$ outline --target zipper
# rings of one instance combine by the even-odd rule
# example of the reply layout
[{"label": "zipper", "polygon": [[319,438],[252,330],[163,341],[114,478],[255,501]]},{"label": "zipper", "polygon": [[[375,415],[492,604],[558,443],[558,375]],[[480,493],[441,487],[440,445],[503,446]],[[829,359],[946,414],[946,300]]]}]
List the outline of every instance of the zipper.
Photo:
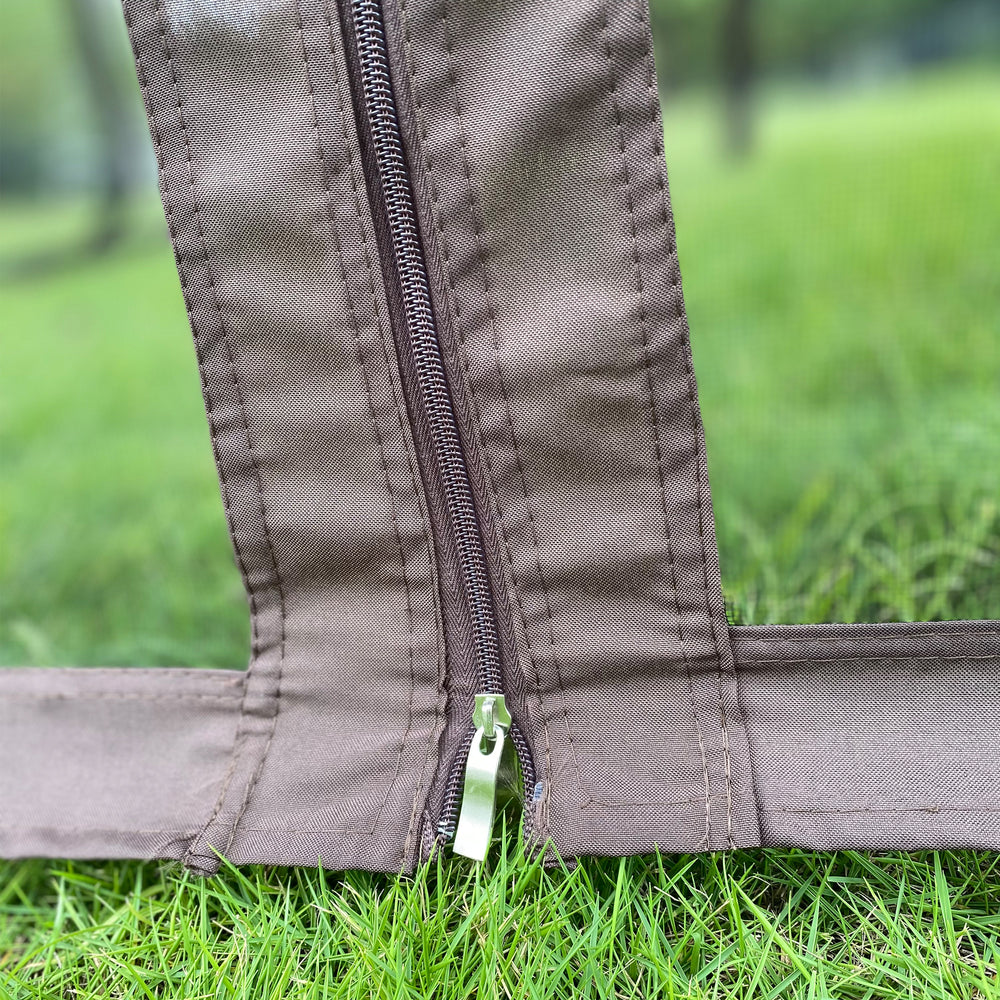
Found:
[{"label": "zipper", "polygon": [[498,791],[501,785],[500,776],[508,745],[506,735],[513,722],[501,694],[477,694],[473,722],[475,729],[467,752],[460,809],[453,842],[454,852],[479,861],[484,860],[490,843],[496,808]]},{"label": "zipper", "polygon": [[[417,228],[400,127],[391,84],[387,46],[379,0],[350,0],[362,96],[390,234],[392,265],[396,270],[422,405],[426,415],[443,488],[445,504],[460,563],[460,574],[471,619],[478,685],[474,714],[447,782],[437,833],[440,843],[453,839],[455,852],[482,859],[489,845],[498,790],[511,769],[512,756],[519,766],[527,800],[535,781],[530,747],[508,712],[503,695],[501,646],[482,536],[432,311],[428,280]],[[524,809],[526,831],[531,809]]]}]

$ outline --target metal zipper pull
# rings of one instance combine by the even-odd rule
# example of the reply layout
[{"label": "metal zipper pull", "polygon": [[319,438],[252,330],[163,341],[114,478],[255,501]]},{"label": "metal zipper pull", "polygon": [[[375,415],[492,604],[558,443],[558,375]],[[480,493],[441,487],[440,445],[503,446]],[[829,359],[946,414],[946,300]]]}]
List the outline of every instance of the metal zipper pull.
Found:
[{"label": "metal zipper pull", "polygon": [[466,762],[460,812],[453,843],[454,853],[480,861],[484,860],[491,841],[501,769],[506,743],[506,735],[512,721],[502,694],[476,694],[473,723],[476,727]]}]

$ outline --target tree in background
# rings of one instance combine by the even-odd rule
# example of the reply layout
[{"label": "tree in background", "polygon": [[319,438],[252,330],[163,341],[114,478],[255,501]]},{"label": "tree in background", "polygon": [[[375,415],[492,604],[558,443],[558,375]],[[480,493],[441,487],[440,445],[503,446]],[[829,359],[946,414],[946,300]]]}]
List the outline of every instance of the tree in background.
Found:
[{"label": "tree in background", "polygon": [[755,64],[754,49],[754,16],[755,0],[725,0],[721,21],[721,70],[724,92],[727,148],[734,157],[743,158],[750,152],[753,136],[752,109],[752,89]]},{"label": "tree in background", "polygon": [[652,26],[656,40],[660,83],[667,92],[691,85],[713,87],[723,96],[725,145],[735,155],[745,155],[752,150],[755,84],[761,79],[778,77],[822,80],[850,70],[853,57],[866,48],[881,53],[886,64],[901,68],[929,58],[948,59],[976,52],[1000,52],[1000,7],[995,0],[829,0],[824,4],[814,0],[650,0]]},{"label": "tree in background", "polygon": [[108,5],[101,0],[61,0],[78,59],[83,81],[88,92],[95,125],[99,163],[99,194],[94,229],[85,243],[88,252],[103,252],[119,241],[123,234],[127,217],[124,207],[131,179],[133,130],[130,126],[133,96],[119,72],[119,48],[108,23]]},{"label": "tree in background", "polygon": [[129,47],[118,0],[34,0],[29,4],[0,4],[0,179],[5,197],[26,201],[64,197],[84,198],[93,215],[85,231],[65,244],[24,252],[0,262],[3,276],[18,277],[68,266],[110,249],[126,236],[133,218],[130,195],[140,177],[147,176],[149,151]]}]

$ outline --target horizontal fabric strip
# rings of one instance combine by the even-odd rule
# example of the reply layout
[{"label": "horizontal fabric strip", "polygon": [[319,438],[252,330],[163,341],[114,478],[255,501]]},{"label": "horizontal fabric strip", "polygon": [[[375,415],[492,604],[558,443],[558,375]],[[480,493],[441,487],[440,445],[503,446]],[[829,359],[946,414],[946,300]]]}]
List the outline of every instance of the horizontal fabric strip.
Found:
[{"label": "horizontal fabric strip", "polygon": [[762,844],[817,849],[1000,849],[1000,683],[1000,622],[955,622],[951,623],[742,627],[731,630],[759,803]]},{"label": "horizontal fabric strip", "polygon": [[[759,809],[762,846],[917,850],[939,848],[1000,849],[1000,731],[994,723],[1000,709],[1000,637],[995,622],[865,626],[751,626],[732,629]],[[5,856],[182,858],[223,783],[236,730],[244,674],[225,671],[24,668],[0,671],[0,852]],[[688,840],[708,805],[694,773],[671,802],[624,794],[615,802],[581,802],[579,819],[563,828],[584,833],[556,841],[562,853],[622,854],[698,848]],[[268,830],[249,823],[228,854],[234,863],[318,863],[334,868],[371,864],[365,836],[354,830],[277,824]],[[697,753],[697,734],[676,728],[673,749],[680,765]],[[620,822],[597,824],[611,810]]]},{"label": "horizontal fabric strip", "polygon": [[193,836],[202,826],[223,783],[232,750],[246,674],[223,670],[14,668],[0,670],[0,855],[7,857],[46,856],[118,858],[181,858]]}]

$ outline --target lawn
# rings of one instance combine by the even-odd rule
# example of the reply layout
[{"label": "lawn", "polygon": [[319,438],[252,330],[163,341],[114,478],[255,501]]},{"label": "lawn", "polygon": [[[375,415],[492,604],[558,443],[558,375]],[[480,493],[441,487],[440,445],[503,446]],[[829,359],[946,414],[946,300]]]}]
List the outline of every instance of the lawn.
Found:
[{"label": "lawn", "polygon": [[[743,165],[718,155],[715,110],[695,97],[668,103],[666,145],[707,435],[727,597],[733,618],[747,622],[1000,617],[1000,79],[983,71],[930,77],[867,90],[774,92],[763,103],[758,151]],[[876,856],[779,851],[583,862],[571,871],[546,871],[524,858],[513,831],[486,867],[445,860],[407,878],[250,868],[200,882],[167,865],[118,863],[0,863],[0,997],[479,997],[1000,998],[1000,855],[963,853]],[[134,237],[120,252],[50,278],[9,283],[0,290],[5,329],[0,370],[0,664],[244,665],[248,642],[243,599],[227,541],[184,312],[161,222],[144,209]],[[81,208],[4,208],[0,255],[58,241],[84,223]]]}]

